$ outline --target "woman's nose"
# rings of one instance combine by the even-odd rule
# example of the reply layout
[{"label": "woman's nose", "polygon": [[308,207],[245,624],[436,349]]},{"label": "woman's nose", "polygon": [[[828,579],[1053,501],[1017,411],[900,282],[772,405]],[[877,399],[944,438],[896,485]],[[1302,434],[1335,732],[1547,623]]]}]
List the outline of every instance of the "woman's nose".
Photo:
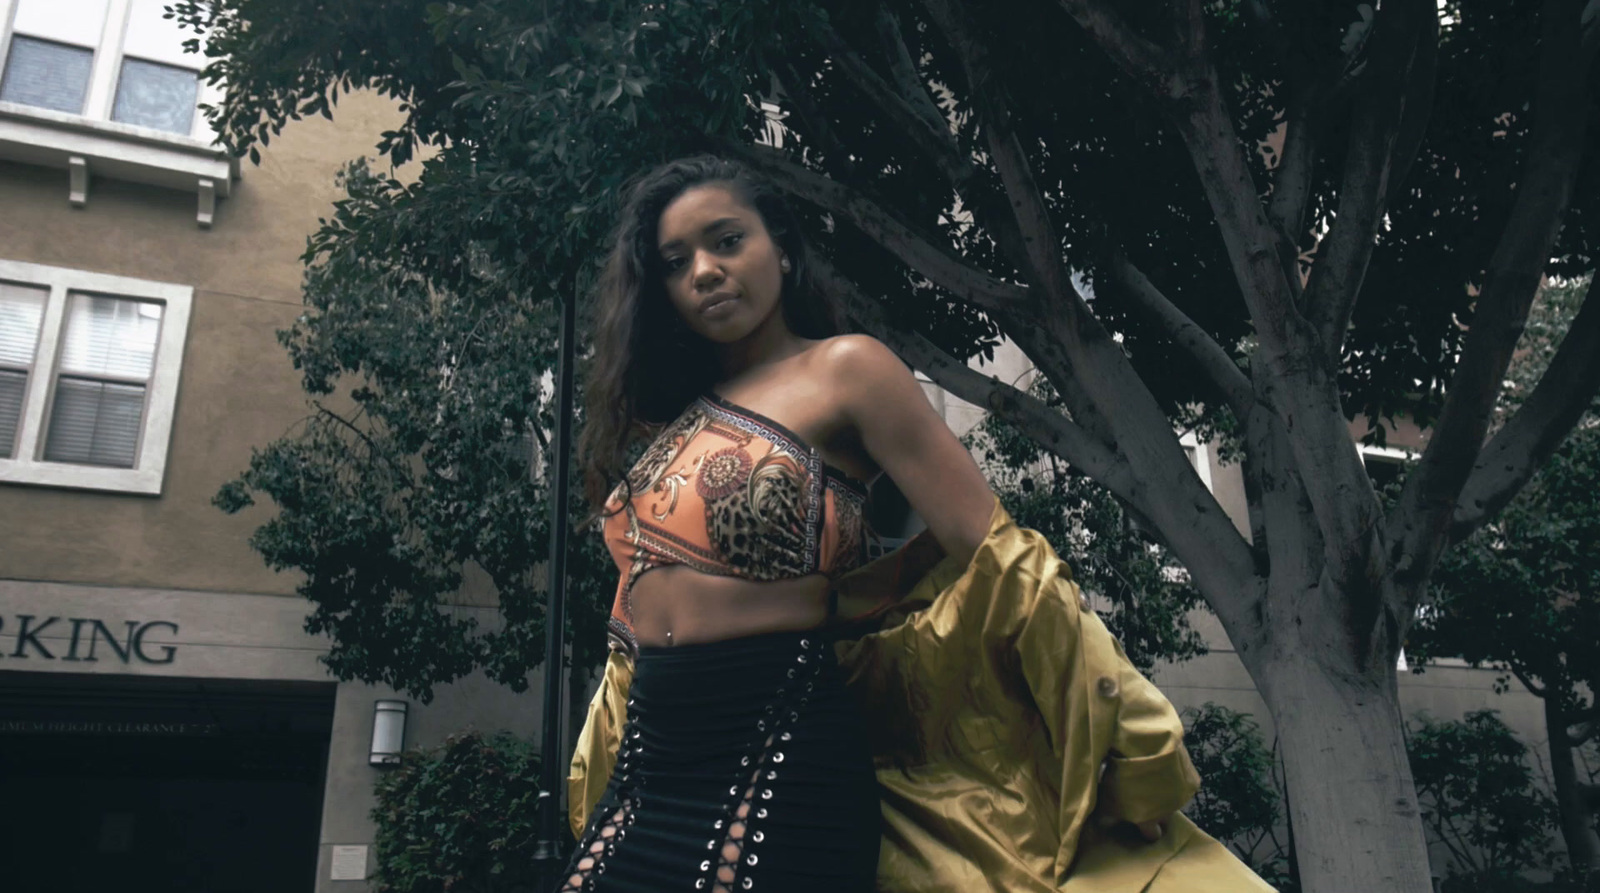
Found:
[{"label": "woman's nose", "polygon": [[703,252],[697,253],[693,262],[693,282],[695,286],[700,287],[714,285],[720,282],[725,276],[715,258]]}]

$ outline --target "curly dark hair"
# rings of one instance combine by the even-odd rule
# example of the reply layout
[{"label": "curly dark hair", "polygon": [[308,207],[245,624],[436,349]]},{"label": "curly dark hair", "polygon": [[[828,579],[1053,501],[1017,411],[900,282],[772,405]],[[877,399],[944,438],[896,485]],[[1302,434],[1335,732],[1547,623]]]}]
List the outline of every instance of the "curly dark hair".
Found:
[{"label": "curly dark hair", "polygon": [[826,338],[842,330],[836,304],[814,286],[808,263],[808,250],[799,223],[779,189],[741,163],[705,154],[668,162],[631,181],[623,190],[622,205],[611,251],[595,295],[595,330],[586,388],[585,424],[578,445],[586,497],[593,511],[600,512],[614,482],[625,481],[624,464],[630,446],[675,419],[689,403],[713,386],[718,374],[714,352],[703,338],[691,331],[671,305],[664,286],[665,272],[657,247],[659,219],[668,205],[689,189],[708,184],[724,185],[756,212],[791,265],[782,282],[781,307],[789,329],[804,338]]}]

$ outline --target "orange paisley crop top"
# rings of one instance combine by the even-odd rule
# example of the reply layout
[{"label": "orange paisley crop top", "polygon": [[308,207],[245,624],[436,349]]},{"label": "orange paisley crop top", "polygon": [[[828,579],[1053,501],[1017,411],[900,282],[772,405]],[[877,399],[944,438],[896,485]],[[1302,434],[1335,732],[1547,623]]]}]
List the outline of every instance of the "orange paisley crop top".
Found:
[{"label": "orange paisley crop top", "polygon": [[865,486],[822,460],[819,452],[781,424],[710,393],[696,400],[654,440],[628,474],[632,500],[623,502],[624,488],[620,484],[607,501],[601,533],[622,574],[608,625],[613,647],[631,654],[638,648],[632,629],[631,589],[643,572],[669,565],[685,565],[703,573],[767,582],[822,573],[832,578],[863,563],[866,555]]}]

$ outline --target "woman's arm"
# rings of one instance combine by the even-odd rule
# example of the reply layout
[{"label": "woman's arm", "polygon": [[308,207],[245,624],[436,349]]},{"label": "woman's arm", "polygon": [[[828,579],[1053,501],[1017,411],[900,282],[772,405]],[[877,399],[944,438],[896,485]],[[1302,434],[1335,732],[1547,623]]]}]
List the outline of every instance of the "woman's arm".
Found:
[{"label": "woman's arm", "polygon": [[931,405],[921,387],[905,364],[882,343],[864,334],[837,337],[827,344],[832,382],[847,423],[854,428],[871,459],[890,476],[947,554],[962,560],[969,559],[987,534],[995,497],[973,459]]}]

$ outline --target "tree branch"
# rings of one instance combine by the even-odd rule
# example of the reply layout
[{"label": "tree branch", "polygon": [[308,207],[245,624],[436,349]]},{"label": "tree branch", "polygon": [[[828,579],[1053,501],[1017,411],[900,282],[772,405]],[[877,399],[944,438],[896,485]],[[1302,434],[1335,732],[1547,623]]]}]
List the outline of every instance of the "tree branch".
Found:
[{"label": "tree branch", "polygon": [[1254,404],[1254,395],[1250,381],[1221,346],[1209,334],[1173,303],[1138,269],[1120,251],[1111,257],[1110,270],[1114,282],[1161,325],[1171,339],[1186,351],[1203,369],[1241,422],[1247,422]]},{"label": "tree branch", "polygon": [[1303,100],[1290,103],[1286,116],[1284,144],[1273,182],[1267,215],[1280,236],[1280,261],[1283,266],[1285,277],[1298,299],[1300,290],[1299,260],[1302,240],[1306,232],[1306,218],[1316,164],[1317,139],[1312,126],[1309,93]]},{"label": "tree branch", "polygon": [[886,52],[892,77],[901,95],[907,99],[918,112],[930,122],[950,134],[950,123],[929,94],[926,79],[922,76],[905,43],[899,20],[886,5],[880,5],[876,10],[875,25]]},{"label": "tree branch", "polygon": [[[1423,49],[1422,44],[1436,44],[1438,12],[1431,3],[1411,0],[1384,4],[1378,11],[1362,84],[1364,97],[1353,117],[1334,225],[1322,242],[1304,295],[1304,306],[1319,335],[1326,362],[1333,368],[1339,361],[1346,327],[1360,292],[1386,209],[1397,157],[1405,155],[1404,169],[1415,153],[1432,95],[1433,69],[1426,63],[1437,55]],[[1403,129],[1411,141],[1407,146],[1397,141]]]},{"label": "tree branch", "polygon": [[1061,6],[1091,37],[1123,72],[1146,89],[1159,96],[1171,96],[1179,89],[1172,69],[1165,59],[1166,54],[1160,46],[1142,37],[1103,0],[1060,0]]},{"label": "tree branch", "polygon": [[1395,577],[1412,601],[1420,599],[1422,587],[1448,537],[1458,501],[1482,447],[1505,374],[1569,204],[1583,152],[1589,103],[1586,59],[1579,44],[1578,16],[1583,0],[1546,0],[1542,10],[1540,75],[1533,108],[1534,120],[1521,177],[1503,233],[1491,256],[1470,329],[1440,417],[1417,469],[1410,476],[1389,521],[1396,553]]},{"label": "tree branch", "polygon": [[854,172],[854,165],[848,149],[837,135],[827,118],[816,105],[811,95],[810,85],[804,81],[791,65],[785,63],[783,76],[777,79],[786,99],[805,128],[805,134],[821,148],[823,166],[836,176],[847,177]]},{"label": "tree branch", "polygon": [[924,336],[892,324],[880,303],[865,295],[825,259],[817,257],[811,261],[817,285],[838,298],[843,309],[870,334],[889,345],[895,352],[941,387],[968,402],[993,412],[1035,437],[1043,448],[1093,477],[1118,496],[1139,505],[1135,479],[1127,462],[1060,412],[1024,391],[978,372],[943,351]]},{"label": "tree branch", "polygon": [[1325,361],[1315,329],[1297,309],[1294,291],[1281,261],[1280,238],[1270,222],[1222,95],[1216,70],[1202,58],[1187,65],[1181,76],[1182,88],[1167,106],[1190,154],[1216,220],[1260,342],[1255,377],[1269,376],[1271,386],[1263,392],[1282,426],[1317,523],[1331,578],[1347,593],[1368,594],[1372,602],[1355,606],[1359,616],[1378,619],[1376,578],[1383,570],[1369,557],[1380,552],[1379,510],[1376,497],[1345,423],[1337,379]]},{"label": "tree branch", "polygon": [[1450,539],[1459,542],[1504,508],[1557,448],[1586,411],[1600,385],[1600,274],[1592,277],[1581,308],[1551,362],[1528,399],[1481,451],[1457,501],[1451,524]]},{"label": "tree branch", "polygon": [[784,190],[852,223],[906,264],[955,297],[982,309],[999,310],[1023,304],[1029,300],[1028,289],[1001,281],[961,263],[939,248],[928,242],[888,211],[849,187],[788,161],[781,152],[756,146],[728,143],[722,146],[724,152],[745,161]]},{"label": "tree branch", "polygon": [[904,83],[899,91],[882,78],[844,39],[829,23],[818,17],[807,17],[807,29],[816,42],[849,77],[852,83],[906,135],[925,154],[934,162],[957,190],[970,182],[974,172],[970,159],[962,155],[946,121],[940,116],[931,117],[924,113],[917,98],[919,94],[926,100],[926,92],[917,86],[917,93],[906,94]]},{"label": "tree branch", "polygon": [[1051,299],[1070,306],[1069,315],[1077,320],[1089,315],[1087,308],[1072,282],[1070,272],[1060,251],[1060,242],[1003,95],[990,66],[987,47],[972,33],[966,11],[959,0],[925,0],[926,8],[960,58],[993,161],[1006,190],[1016,222],[1025,237],[1026,270],[1031,272],[1030,279]]},{"label": "tree branch", "polygon": [[1510,671],[1527,690],[1530,694],[1542,699],[1546,697],[1547,693],[1546,689],[1542,686],[1536,683],[1522,670],[1514,664],[1509,664]]}]

